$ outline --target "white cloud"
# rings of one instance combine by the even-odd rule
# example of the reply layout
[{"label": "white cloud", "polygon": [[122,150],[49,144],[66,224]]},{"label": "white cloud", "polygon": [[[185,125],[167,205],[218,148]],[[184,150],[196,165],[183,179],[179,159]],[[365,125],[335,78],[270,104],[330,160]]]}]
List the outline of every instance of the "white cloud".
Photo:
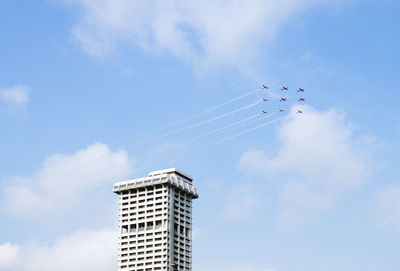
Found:
[{"label": "white cloud", "polygon": [[[81,270],[87,270],[106,271],[115,269],[117,265],[117,232],[109,229],[101,230],[81,230],[70,235],[57,238],[53,244],[36,244],[31,242],[20,245],[6,243],[0,246],[0,269],[6,271],[51,271],[56,270],[60,271]],[[6,262],[2,261],[6,258]]]},{"label": "white cloud", "polygon": [[19,247],[20,246],[8,243],[6,243],[0,245],[0,269],[3,270],[8,267],[15,263],[16,261],[19,249]]},{"label": "white cloud", "polygon": [[29,96],[30,88],[27,86],[19,85],[15,85],[17,86],[12,86],[14,87],[0,89],[0,99],[7,103],[8,104],[15,106],[22,106],[28,103],[29,101]]},{"label": "white cloud", "polygon": [[46,213],[61,213],[66,210],[72,209],[72,206],[87,197],[88,192],[104,187],[109,191],[113,183],[117,180],[127,177],[132,171],[133,160],[129,158],[126,152],[122,150],[113,153],[106,145],[100,143],[96,143],[71,155],[57,154],[47,158],[40,169],[30,177],[15,177],[8,181],[10,184],[5,187],[3,191],[5,194],[3,205],[6,211],[12,214],[22,216],[33,216]]},{"label": "white cloud", "polygon": [[375,199],[374,216],[376,223],[381,226],[388,227],[392,227],[396,228],[400,230],[400,186],[388,186],[382,190],[378,193]]},{"label": "white cloud", "polygon": [[273,41],[275,34],[279,27],[295,17],[316,6],[338,2],[338,0],[331,1],[325,0],[284,0],[280,1],[268,0],[227,0],[184,1],[174,0],[168,1],[150,0],[63,0],[79,6],[83,14],[73,30],[73,34],[88,54],[95,56],[103,56],[109,54],[120,42],[124,42],[147,51],[156,52],[166,52],[190,62],[204,62],[216,64],[238,65],[243,61],[251,60],[262,46],[265,51],[265,45]]},{"label": "white cloud", "polygon": [[287,122],[283,123],[278,132],[281,145],[275,156],[270,156],[260,150],[245,152],[239,162],[239,168],[254,174],[262,174],[268,181],[277,180],[281,182],[283,186],[280,198],[281,204],[281,220],[286,225],[296,225],[305,223],[324,211],[332,207],[346,192],[363,184],[369,175],[369,163],[367,153],[359,146],[358,140],[353,133],[354,127],[347,122],[343,114],[335,110],[320,112],[305,106],[303,116],[294,116]]}]

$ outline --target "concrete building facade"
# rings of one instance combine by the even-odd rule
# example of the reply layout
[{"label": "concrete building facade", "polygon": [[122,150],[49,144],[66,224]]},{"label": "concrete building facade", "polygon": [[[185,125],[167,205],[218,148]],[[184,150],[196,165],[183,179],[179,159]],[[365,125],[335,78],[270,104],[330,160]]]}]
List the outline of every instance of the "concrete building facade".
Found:
[{"label": "concrete building facade", "polygon": [[151,172],[147,177],[119,182],[114,185],[113,192],[119,195],[119,251],[118,270],[133,271],[154,271],[159,270],[176,271],[192,271],[192,199],[198,198],[198,194],[192,183],[192,177],[174,168]]}]

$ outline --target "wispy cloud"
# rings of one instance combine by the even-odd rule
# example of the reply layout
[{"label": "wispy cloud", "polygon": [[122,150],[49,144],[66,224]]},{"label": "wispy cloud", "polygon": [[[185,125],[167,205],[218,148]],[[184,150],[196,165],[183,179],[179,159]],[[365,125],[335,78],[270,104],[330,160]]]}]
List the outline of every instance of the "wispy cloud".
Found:
[{"label": "wispy cloud", "polygon": [[9,88],[0,88],[0,100],[1,100],[9,105],[19,107],[25,105],[29,102],[29,97],[30,87],[21,85],[17,85]]},{"label": "wispy cloud", "polygon": [[373,214],[376,224],[385,227],[393,227],[400,230],[400,186],[391,185],[393,186],[388,186],[378,192],[374,201],[374,205]]},{"label": "wispy cloud", "polygon": [[155,53],[166,52],[184,60],[195,64],[236,65],[254,59],[261,47],[265,50],[265,46],[272,42],[279,27],[296,17],[316,6],[335,3],[340,1],[316,0],[307,1],[301,0],[284,0],[279,2],[271,0],[235,0],[225,1],[221,0],[213,1],[167,1],[155,0],[148,1],[136,0],[68,0],[82,10],[82,16],[73,29],[73,35],[89,55],[101,57],[111,53],[121,43],[130,44],[134,48],[139,48],[148,52]]},{"label": "wispy cloud", "polygon": [[97,143],[70,155],[60,154],[53,155],[47,158],[40,169],[30,177],[14,177],[7,180],[9,184],[3,187],[4,199],[1,203],[5,211],[14,215],[27,217],[34,217],[43,214],[56,213],[60,214],[64,211],[70,209],[79,201],[86,198],[88,191],[94,191],[106,185],[109,191],[110,182],[127,177],[132,171],[133,160],[129,158],[126,152],[122,150],[113,153],[105,144]]},{"label": "wispy cloud", "polygon": [[240,169],[253,174],[262,174],[267,181],[279,180],[282,184],[280,199],[281,214],[280,218],[284,225],[292,226],[301,225],[308,222],[321,213],[333,207],[338,200],[348,191],[363,184],[369,176],[370,171],[368,154],[364,149],[359,147],[357,137],[353,134],[354,127],[346,120],[345,115],[335,110],[324,112],[317,111],[310,107],[305,107],[303,115],[294,117],[280,127],[278,133],[281,144],[276,155],[270,156],[261,150],[249,151],[243,154],[239,163]]}]

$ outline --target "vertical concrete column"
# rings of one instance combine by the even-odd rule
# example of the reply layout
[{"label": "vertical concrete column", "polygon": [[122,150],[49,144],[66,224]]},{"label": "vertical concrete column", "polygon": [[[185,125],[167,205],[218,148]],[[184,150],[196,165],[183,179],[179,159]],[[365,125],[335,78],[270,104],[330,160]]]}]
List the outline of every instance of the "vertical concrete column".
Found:
[{"label": "vertical concrete column", "polygon": [[169,189],[169,200],[170,200],[169,204],[169,208],[168,212],[169,216],[169,256],[170,260],[169,265],[169,270],[167,271],[173,271],[174,269],[174,223],[175,225],[174,216],[174,203],[175,193],[174,188],[170,186]]}]

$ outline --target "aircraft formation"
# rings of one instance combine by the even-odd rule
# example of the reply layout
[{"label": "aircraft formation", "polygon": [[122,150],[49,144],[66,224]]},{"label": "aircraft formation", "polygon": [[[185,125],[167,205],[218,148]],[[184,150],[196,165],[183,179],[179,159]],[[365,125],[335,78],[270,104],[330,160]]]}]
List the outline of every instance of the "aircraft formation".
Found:
[{"label": "aircraft formation", "polygon": [[[203,138],[210,138],[204,146],[208,146],[223,142],[269,125],[289,117],[291,110],[289,110],[295,103],[298,107],[294,113],[298,115],[304,114],[301,105],[306,100],[301,94],[305,93],[305,88],[298,88],[294,95],[287,86],[282,86],[279,91],[274,92],[270,86],[262,84],[261,87],[231,99],[190,116],[183,119],[144,134],[145,138],[142,142],[151,141],[166,137],[183,138],[180,142],[183,143],[198,141]],[[254,95],[259,95],[262,97],[258,101],[239,107],[231,107],[241,100],[248,99]],[[238,116],[246,115],[248,111],[252,111],[257,106],[263,107],[259,113],[237,120]],[[273,116],[280,113],[280,116],[271,121],[264,120]],[[218,140],[212,139],[217,135],[223,136]],[[230,108],[230,111],[224,112],[224,108]],[[257,122],[261,122],[265,121],[259,125],[253,125]]]},{"label": "aircraft formation", "polygon": [[[287,102],[289,98],[285,97],[281,97],[279,100],[279,102]],[[305,102],[305,98],[304,97],[300,97],[296,100],[299,102]],[[284,86],[281,89],[281,91],[288,91],[290,87]],[[304,93],[304,88],[298,88],[297,91],[297,93]],[[285,112],[285,109],[281,108],[279,108],[275,111],[280,113],[282,112]],[[264,89],[269,89],[269,86],[265,85],[262,85],[261,87],[262,91]],[[303,112],[303,110],[299,109],[296,112],[296,114],[302,114]],[[270,100],[267,98],[262,98],[262,102],[266,102]],[[267,114],[268,112],[264,110],[260,112],[262,113],[260,114]]]}]

